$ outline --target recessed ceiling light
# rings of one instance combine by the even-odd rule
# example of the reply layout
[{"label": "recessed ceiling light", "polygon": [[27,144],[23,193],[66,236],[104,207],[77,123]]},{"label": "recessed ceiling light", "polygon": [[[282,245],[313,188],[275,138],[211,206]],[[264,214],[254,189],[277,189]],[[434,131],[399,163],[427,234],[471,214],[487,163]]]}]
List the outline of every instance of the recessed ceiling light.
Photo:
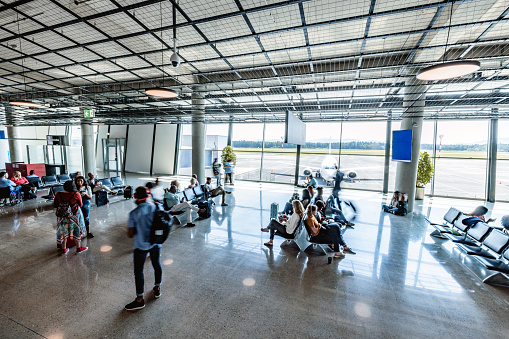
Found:
[{"label": "recessed ceiling light", "polygon": [[42,107],[39,104],[28,101],[16,100],[12,100],[14,101],[9,101],[9,104],[18,106],[29,107]]},{"label": "recessed ceiling light", "polygon": [[171,99],[172,98],[176,98],[179,94],[175,91],[170,89],[160,88],[151,88],[153,89],[149,89],[145,90],[145,93],[150,96],[158,97],[163,98],[167,98]]},{"label": "recessed ceiling light", "polygon": [[93,122],[90,124],[95,125],[104,125],[104,123],[98,122]]},{"label": "recessed ceiling light", "polygon": [[157,120],[157,124],[171,124],[171,122],[162,120],[158,121]]},{"label": "recessed ceiling light", "polygon": [[425,68],[420,70],[416,75],[417,79],[422,80],[428,81],[433,80],[443,80],[455,78],[470,74],[476,72],[480,67],[480,61],[464,60],[460,60],[458,61],[452,61],[434,65]]},{"label": "recessed ceiling light", "polygon": [[387,120],[387,116],[383,116],[379,115],[377,116],[373,116],[368,119],[372,120]]}]

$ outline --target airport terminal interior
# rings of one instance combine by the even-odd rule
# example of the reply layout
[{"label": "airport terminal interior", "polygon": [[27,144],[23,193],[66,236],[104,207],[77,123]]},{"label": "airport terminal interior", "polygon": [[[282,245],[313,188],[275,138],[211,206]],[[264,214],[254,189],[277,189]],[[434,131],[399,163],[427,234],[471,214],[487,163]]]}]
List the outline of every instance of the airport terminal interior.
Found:
[{"label": "airport terminal interior", "polygon": [[[509,0],[38,0],[2,0],[0,6],[0,171],[27,177],[33,170],[38,179],[21,188],[23,196],[10,192],[0,177],[0,338],[333,338],[508,338],[506,320],[509,315],[509,147]],[[137,207],[129,189],[157,182],[166,190],[177,179],[181,197],[191,203],[212,202],[209,216],[192,212],[194,227],[188,227],[184,214],[174,214],[172,231],[161,249],[162,279],[160,299],[153,292],[154,276],[150,258],[145,263],[145,308],[130,312],[123,307],[136,297],[133,269],[133,240],[127,237],[129,213]],[[260,231],[279,216],[296,193],[303,200],[310,174],[323,191],[324,201],[337,192],[344,221],[338,221],[346,245],[341,253],[315,241],[303,220],[287,238],[277,235],[269,246],[269,233]],[[103,187],[92,194],[89,237],[82,238],[83,254],[71,246],[68,255],[57,248],[57,218],[52,199],[75,172],[93,173]],[[201,186],[189,188],[193,173],[202,185],[209,176],[215,188],[214,159],[220,163],[220,185],[231,194],[210,198],[200,195]],[[473,226],[462,222],[480,205],[488,210]],[[391,205],[394,190],[401,192],[390,213],[382,205]],[[232,181],[223,171],[233,163]]]}]

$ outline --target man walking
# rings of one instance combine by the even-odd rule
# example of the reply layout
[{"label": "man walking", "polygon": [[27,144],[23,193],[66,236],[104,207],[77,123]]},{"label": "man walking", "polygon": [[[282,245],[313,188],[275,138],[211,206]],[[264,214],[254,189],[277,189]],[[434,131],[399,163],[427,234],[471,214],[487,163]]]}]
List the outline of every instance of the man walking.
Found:
[{"label": "man walking", "polygon": [[214,158],[214,161],[212,165],[213,173],[213,174],[217,181],[217,186],[221,186],[221,175],[220,171],[221,165],[218,161],[218,158]]},{"label": "man walking", "polygon": [[129,214],[128,229],[128,238],[135,238],[134,245],[134,270],[136,290],[136,299],[132,302],[126,305],[125,309],[129,311],[138,310],[145,307],[144,296],[144,278],[143,269],[147,254],[150,254],[150,259],[154,269],[155,281],[153,291],[155,300],[161,296],[160,288],[162,277],[162,268],[160,262],[160,244],[150,244],[150,233],[155,211],[158,206],[146,200],[151,196],[146,187],[141,186],[136,189],[134,194],[135,202],[138,206]]}]

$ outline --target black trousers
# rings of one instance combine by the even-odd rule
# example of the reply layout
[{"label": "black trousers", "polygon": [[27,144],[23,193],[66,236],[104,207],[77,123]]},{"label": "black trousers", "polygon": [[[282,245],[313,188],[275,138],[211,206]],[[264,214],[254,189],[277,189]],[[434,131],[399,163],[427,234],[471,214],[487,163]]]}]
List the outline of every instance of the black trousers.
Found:
[{"label": "black trousers", "polygon": [[274,238],[275,231],[277,231],[283,234],[287,234],[285,226],[276,220],[274,219],[272,219],[267,228],[269,228],[270,232],[270,240],[273,240]]},{"label": "black trousers", "polygon": [[162,279],[162,269],[160,261],[160,246],[155,246],[146,251],[138,249],[134,249],[134,270],[136,290],[136,296],[143,296],[144,292],[144,278],[143,269],[146,257],[149,252],[152,265],[154,269],[155,281],[154,286],[160,286]]},{"label": "black trousers", "polygon": [[324,244],[328,244],[333,243],[335,251],[339,251],[339,245],[346,245],[344,241],[338,224],[333,223],[328,225],[322,226],[321,230],[317,236],[311,237],[311,242],[315,242]]}]

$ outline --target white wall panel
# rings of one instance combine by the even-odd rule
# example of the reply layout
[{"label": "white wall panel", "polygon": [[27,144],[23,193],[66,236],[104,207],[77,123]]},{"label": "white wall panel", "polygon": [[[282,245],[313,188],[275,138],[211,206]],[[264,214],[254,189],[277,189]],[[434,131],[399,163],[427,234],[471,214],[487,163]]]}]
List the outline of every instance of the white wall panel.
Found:
[{"label": "white wall panel", "polygon": [[[177,125],[171,124],[172,125],[164,124],[157,124],[154,153],[153,166],[153,173],[168,174],[173,174],[174,159],[175,151],[176,134],[177,130]],[[131,138],[129,133],[129,143]]]},{"label": "white wall panel", "polygon": [[110,134],[109,138],[119,138],[124,139],[126,134],[127,125],[111,125],[110,128]]},{"label": "white wall panel", "polygon": [[150,166],[153,135],[154,125],[130,125],[127,144],[126,159],[126,172],[135,172],[150,173]]},{"label": "white wall panel", "polygon": [[108,126],[106,125],[99,125],[98,127],[98,131],[96,137],[99,137],[97,138],[96,151],[96,165],[98,170],[102,171],[104,166],[103,165],[103,158],[102,139],[108,138],[107,137]]}]

